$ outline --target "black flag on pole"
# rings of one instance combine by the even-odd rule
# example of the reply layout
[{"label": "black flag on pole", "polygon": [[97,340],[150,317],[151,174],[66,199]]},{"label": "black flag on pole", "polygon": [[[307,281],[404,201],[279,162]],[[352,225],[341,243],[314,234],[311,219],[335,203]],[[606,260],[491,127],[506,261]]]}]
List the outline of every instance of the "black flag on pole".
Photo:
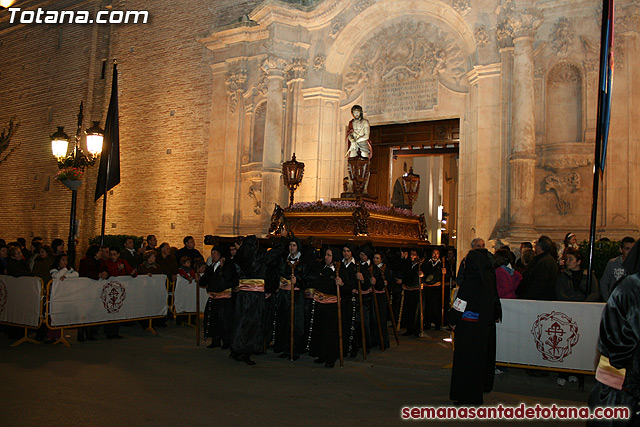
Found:
[{"label": "black flag on pole", "polygon": [[111,96],[106,119],[104,140],[100,162],[95,197],[95,202],[107,191],[119,184],[120,180],[119,145],[119,124],[118,101],[117,68],[117,64],[114,62]]}]

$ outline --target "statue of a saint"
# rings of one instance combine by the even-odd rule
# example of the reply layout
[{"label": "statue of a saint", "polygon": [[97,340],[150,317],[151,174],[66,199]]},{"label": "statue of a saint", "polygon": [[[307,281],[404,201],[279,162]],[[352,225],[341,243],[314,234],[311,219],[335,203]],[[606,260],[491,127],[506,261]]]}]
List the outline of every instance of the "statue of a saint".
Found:
[{"label": "statue of a saint", "polygon": [[357,151],[360,149],[361,156],[370,159],[372,155],[372,150],[369,138],[370,132],[370,125],[368,120],[363,117],[363,108],[359,105],[355,105],[351,108],[351,112],[354,118],[349,122],[347,130],[347,142],[348,146],[347,157],[357,157]]}]

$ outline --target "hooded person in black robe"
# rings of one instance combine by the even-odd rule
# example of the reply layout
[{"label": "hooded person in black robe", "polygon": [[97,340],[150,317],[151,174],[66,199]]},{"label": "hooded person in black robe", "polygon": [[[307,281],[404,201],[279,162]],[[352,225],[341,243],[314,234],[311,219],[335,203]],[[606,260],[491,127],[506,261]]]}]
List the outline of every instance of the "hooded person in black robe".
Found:
[{"label": "hooded person in black robe", "polygon": [[205,287],[209,295],[204,314],[204,338],[212,337],[212,343],[206,348],[214,348],[222,346],[222,350],[230,347],[231,339],[231,329],[233,318],[233,307],[234,309],[233,291],[238,285],[239,281],[237,271],[233,262],[222,257],[223,250],[222,246],[217,246],[212,249],[212,265],[208,266],[200,280],[200,286]]},{"label": "hooded person in black robe", "polygon": [[603,420],[587,423],[591,425],[628,425],[633,426],[640,425],[640,418],[637,414],[640,410],[640,348],[638,344],[640,340],[640,240],[634,246],[623,264],[624,269],[629,275],[623,278],[611,294],[603,311],[600,326],[598,347],[601,355],[596,372],[596,383],[589,396],[589,404],[590,408],[622,406],[629,408],[631,417],[627,420]]},{"label": "hooded person in black robe", "polygon": [[265,337],[265,293],[271,293],[275,292],[273,281],[269,279],[269,271],[273,271],[275,263],[283,254],[283,244],[277,241],[269,251],[260,247],[255,234],[245,237],[233,260],[239,265],[242,273],[236,293],[231,339],[231,359],[244,362],[250,366],[256,363],[249,358],[253,354],[260,354],[264,353]]},{"label": "hooded person in black robe", "polygon": [[311,287],[305,291],[311,294],[313,315],[311,325],[310,338],[310,353],[317,356],[313,363],[324,363],[326,368],[333,368],[339,355],[339,329],[337,296],[336,269],[334,262],[334,254],[340,254],[339,248],[326,248],[323,260],[317,263],[311,275]]},{"label": "hooded person in black robe", "polygon": [[[383,348],[389,348],[389,336],[388,321],[390,320],[389,307],[387,299],[387,293],[385,290],[389,285],[389,277],[393,278],[393,272],[390,270],[385,262],[383,254],[379,251],[375,251],[372,258],[373,268],[373,276],[375,283],[371,284],[374,290],[378,308],[378,312],[380,316],[380,322],[383,338]],[[372,337],[372,345],[380,347],[379,331],[377,330],[378,320],[377,322],[375,307],[372,307],[370,323],[373,329],[371,333]]]},{"label": "hooded person in black robe", "polygon": [[341,302],[343,335],[343,347],[345,352],[356,357],[358,349],[358,339],[357,334],[360,334],[360,330],[356,328],[357,324],[358,308],[356,268],[356,261],[353,257],[355,250],[351,244],[346,244],[341,247],[342,253],[342,259],[339,266],[339,279],[338,283],[341,287]]},{"label": "hooded person in black robe", "polygon": [[[279,357],[297,360],[301,354],[305,352],[306,346],[304,326],[305,322],[305,305],[303,296],[304,290],[307,286],[309,271],[306,261],[302,259],[301,242],[296,238],[289,238],[288,243],[288,255],[279,260],[277,265],[279,276],[279,288],[276,295],[275,306],[275,323],[273,333],[273,349],[275,353],[281,353]],[[293,358],[291,354],[290,340],[291,335],[291,286],[294,286],[294,311]]]},{"label": "hooded person in black robe", "polygon": [[[420,324],[421,315],[420,296],[420,288],[423,284],[425,274],[422,269],[422,264],[424,260],[420,258],[417,249],[411,249],[409,253],[410,264],[406,268],[402,285],[402,289],[399,318],[401,327],[406,328],[406,332],[401,335],[408,336],[412,335],[418,337],[421,331]],[[422,298],[424,304],[425,296],[423,293]]]},{"label": "hooded person in black robe", "polygon": [[453,368],[451,378],[450,399],[458,404],[479,405],[483,404],[483,392],[492,391],[495,368],[495,323],[501,316],[501,307],[497,292],[495,272],[486,249],[476,249],[469,252],[461,268],[464,269],[464,281],[460,286],[457,297],[452,308],[447,314],[447,323],[455,327]]}]

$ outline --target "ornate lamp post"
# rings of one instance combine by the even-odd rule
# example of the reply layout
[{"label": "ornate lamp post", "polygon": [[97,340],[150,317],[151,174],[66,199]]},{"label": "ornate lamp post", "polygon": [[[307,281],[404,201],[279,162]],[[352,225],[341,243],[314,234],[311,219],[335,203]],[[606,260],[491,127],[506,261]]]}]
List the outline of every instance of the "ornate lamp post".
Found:
[{"label": "ornate lamp post", "polygon": [[288,188],[290,193],[290,200],[289,207],[292,206],[294,198],[294,193],[300,184],[303,176],[304,170],[304,163],[296,161],[296,157],[294,152],[291,160],[283,163],[282,168],[284,183]]},{"label": "ornate lamp post", "polygon": [[82,182],[80,179],[86,166],[93,166],[98,156],[101,152],[104,132],[99,126],[99,121],[93,121],[93,126],[86,131],[86,136],[87,150],[90,155],[86,156],[80,146],[80,141],[82,134],[83,110],[83,104],[81,101],[78,117],[77,128],[75,136],[74,146],[69,156],[67,154],[69,139],[62,126],[58,126],[58,130],[51,136],[51,142],[52,152],[57,161],[59,169],[64,171],[67,178],[76,178],[74,179],[59,179],[63,184],[72,190],[72,197],[68,243],[68,251],[69,265],[75,267],[75,237],[77,233],[76,218],[77,190]]},{"label": "ornate lamp post", "polygon": [[402,184],[404,193],[407,195],[409,204],[411,210],[413,205],[417,197],[420,185],[420,177],[418,174],[414,174],[411,166],[409,172],[404,174],[402,177]]},{"label": "ornate lamp post", "polygon": [[370,175],[370,159],[362,156],[359,148],[358,148],[356,157],[349,157],[348,161],[350,177],[353,183],[353,192],[358,202],[362,199],[364,190]]}]

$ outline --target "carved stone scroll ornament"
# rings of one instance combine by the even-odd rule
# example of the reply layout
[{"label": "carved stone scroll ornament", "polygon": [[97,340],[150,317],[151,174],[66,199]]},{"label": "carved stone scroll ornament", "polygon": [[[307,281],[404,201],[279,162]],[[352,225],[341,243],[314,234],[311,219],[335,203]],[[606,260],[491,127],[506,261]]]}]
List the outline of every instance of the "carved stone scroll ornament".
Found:
[{"label": "carved stone scroll ornament", "polygon": [[261,182],[253,182],[250,187],[247,196],[254,199],[254,208],[253,210],[256,215],[260,215],[261,211],[261,197],[262,189]]},{"label": "carved stone scroll ornament", "polygon": [[246,70],[242,69],[237,69],[229,72],[225,81],[227,88],[227,92],[229,96],[229,106],[231,113],[235,113],[238,104],[239,94],[244,91],[247,78],[247,74]]},{"label": "carved stone scroll ornament", "polygon": [[306,73],[308,61],[306,58],[296,57],[297,58],[292,58],[290,63],[286,66],[287,76],[287,80],[298,79],[303,78],[305,73]]},{"label": "carved stone scroll ornament", "polygon": [[548,191],[554,191],[558,200],[556,204],[556,207],[561,215],[570,214],[572,206],[569,200],[570,194],[580,189],[581,187],[580,175],[575,172],[571,173],[561,173],[548,175],[544,180],[545,190]]},{"label": "carved stone scroll ornament", "polygon": [[322,54],[319,54],[314,57],[313,65],[313,69],[316,71],[320,71],[325,67],[326,57],[326,56]]}]

